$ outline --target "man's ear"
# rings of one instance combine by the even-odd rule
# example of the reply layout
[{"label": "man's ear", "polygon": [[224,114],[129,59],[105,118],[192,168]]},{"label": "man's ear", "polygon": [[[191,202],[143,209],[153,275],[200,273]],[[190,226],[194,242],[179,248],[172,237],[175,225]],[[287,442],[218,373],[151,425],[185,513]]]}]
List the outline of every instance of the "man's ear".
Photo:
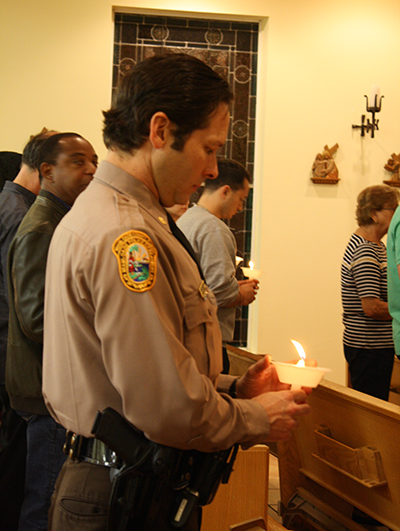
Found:
[{"label": "man's ear", "polygon": [[232,190],[230,186],[228,184],[221,186],[220,191],[221,197],[226,198],[229,196]]},{"label": "man's ear", "polygon": [[150,121],[150,126],[149,139],[153,146],[157,149],[164,147],[171,132],[171,123],[167,115],[163,112],[159,111],[153,115]]},{"label": "man's ear", "polygon": [[44,179],[45,179],[50,182],[54,182],[54,181],[52,173],[53,169],[53,165],[45,162],[40,165],[40,173]]}]

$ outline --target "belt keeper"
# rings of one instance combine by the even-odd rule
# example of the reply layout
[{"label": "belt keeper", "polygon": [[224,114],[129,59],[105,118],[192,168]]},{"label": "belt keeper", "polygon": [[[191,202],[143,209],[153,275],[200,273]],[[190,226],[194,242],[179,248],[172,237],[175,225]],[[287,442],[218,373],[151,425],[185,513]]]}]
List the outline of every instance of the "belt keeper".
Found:
[{"label": "belt keeper", "polygon": [[69,430],[67,430],[66,433],[66,440],[63,446],[63,454],[64,452],[67,456],[69,454],[69,450],[71,447],[71,442],[72,436],[75,434]]},{"label": "belt keeper", "polygon": [[72,460],[76,460],[79,458],[81,449],[82,441],[82,437],[72,432],[70,440],[69,456]]}]

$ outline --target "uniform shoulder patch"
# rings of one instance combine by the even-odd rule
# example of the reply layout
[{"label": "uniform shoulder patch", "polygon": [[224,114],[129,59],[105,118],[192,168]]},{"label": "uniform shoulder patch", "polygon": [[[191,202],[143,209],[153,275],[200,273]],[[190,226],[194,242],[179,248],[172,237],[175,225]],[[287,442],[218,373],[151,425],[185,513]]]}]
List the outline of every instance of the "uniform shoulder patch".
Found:
[{"label": "uniform shoulder patch", "polygon": [[118,261],[119,272],[123,284],[130,290],[137,292],[143,292],[151,289],[156,281],[157,258],[157,250],[151,238],[146,234],[140,231],[129,231],[124,233],[116,239],[112,246],[112,250]]}]

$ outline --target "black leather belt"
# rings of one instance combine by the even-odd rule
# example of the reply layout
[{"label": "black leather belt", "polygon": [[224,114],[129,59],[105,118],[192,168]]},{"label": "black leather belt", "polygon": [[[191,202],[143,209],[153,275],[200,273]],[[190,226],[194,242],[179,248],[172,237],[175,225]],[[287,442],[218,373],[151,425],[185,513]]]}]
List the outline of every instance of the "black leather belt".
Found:
[{"label": "black leather belt", "polygon": [[107,446],[101,441],[95,438],[87,438],[67,430],[66,441],[62,450],[73,460],[79,460],[88,462],[94,464],[112,468],[120,468],[122,464],[121,460],[117,457],[116,453]]}]

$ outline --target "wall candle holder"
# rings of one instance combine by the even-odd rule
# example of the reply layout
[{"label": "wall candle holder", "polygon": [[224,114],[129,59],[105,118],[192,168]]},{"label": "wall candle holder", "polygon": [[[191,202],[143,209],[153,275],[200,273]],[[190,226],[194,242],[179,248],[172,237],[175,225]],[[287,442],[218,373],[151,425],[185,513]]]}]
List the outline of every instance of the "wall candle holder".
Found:
[{"label": "wall candle holder", "polygon": [[375,114],[381,111],[381,105],[383,96],[379,96],[379,87],[373,87],[373,91],[371,96],[372,106],[369,105],[369,100],[367,95],[363,95],[366,99],[366,108],[367,112],[371,113],[371,122],[368,117],[366,122],[365,120],[367,116],[363,114],[361,117],[361,125],[352,125],[352,128],[354,129],[361,128],[361,136],[364,137],[366,133],[371,132],[371,138],[374,138],[374,134],[375,130],[379,130],[378,123],[380,122],[375,118]]}]

